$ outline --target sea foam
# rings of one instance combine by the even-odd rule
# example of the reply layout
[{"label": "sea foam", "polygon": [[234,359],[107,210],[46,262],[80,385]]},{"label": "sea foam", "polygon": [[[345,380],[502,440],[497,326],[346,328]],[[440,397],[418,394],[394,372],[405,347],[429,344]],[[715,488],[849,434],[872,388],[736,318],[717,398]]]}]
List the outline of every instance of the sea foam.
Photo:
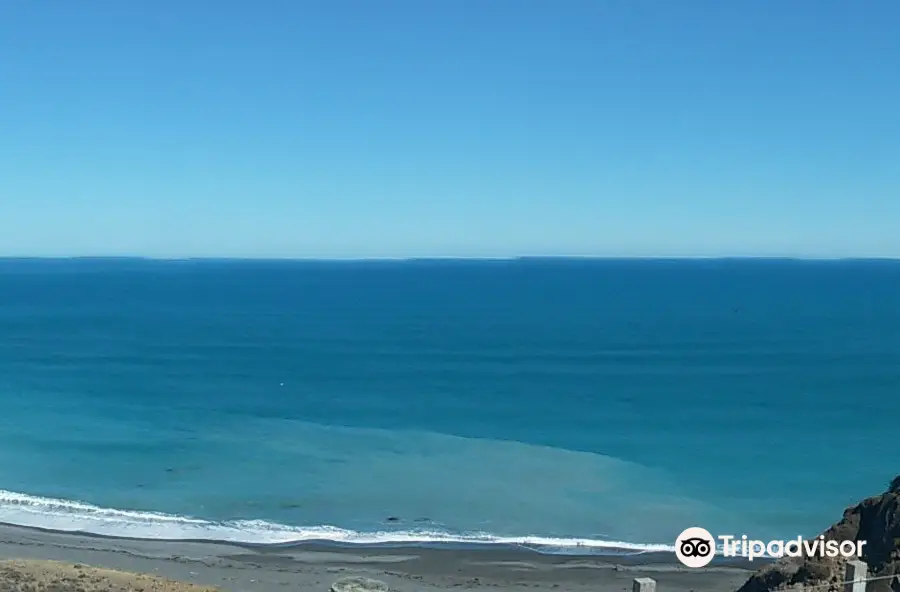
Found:
[{"label": "sea foam", "polygon": [[155,512],[105,508],[83,502],[35,496],[0,489],[0,523],[65,532],[74,532],[115,537],[158,540],[195,540],[260,545],[280,545],[309,542],[369,545],[496,545],[529,547],[537,551],[603,554],[616,553],[672,552],[675,548],[662,544],[639,544],[583,538],[565,538],[534,536],[498,536],[482,532],[457,534],[427,529],[362,532],[330,526],[293,526],[258,520],[214,521]]}]

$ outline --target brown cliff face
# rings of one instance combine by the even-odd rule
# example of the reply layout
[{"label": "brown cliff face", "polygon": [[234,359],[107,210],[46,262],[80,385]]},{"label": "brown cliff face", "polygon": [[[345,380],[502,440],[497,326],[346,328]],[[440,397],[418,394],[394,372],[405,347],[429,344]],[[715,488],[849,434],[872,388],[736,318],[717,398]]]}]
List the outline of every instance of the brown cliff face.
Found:
[{"label": "brown cliff face", "polygon": [[[843,540],[866,541],[863,551],[863,560],[868,564],[870,575],[877,576],[900,574],[900,475],[892,481],[888,490],[881,495],[867,499],[845,510],[843,518],[823,533],[826,540]],[[810,558],[785,558],[757,571],[737,592],[767,592],[797,585],[808,586],[824,586],[818,590],[833,592],[842,590],[846,560],[842,558],[816,557]],[[891,578],[869,583],[866,592],[891,592]]]}]

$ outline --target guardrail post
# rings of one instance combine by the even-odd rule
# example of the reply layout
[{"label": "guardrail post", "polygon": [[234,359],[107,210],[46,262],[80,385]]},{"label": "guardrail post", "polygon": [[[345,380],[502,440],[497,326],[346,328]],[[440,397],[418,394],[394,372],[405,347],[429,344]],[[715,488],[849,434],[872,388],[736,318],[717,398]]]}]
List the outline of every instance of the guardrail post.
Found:
[{"label": "guardrail post", "polygon": [[[633,585],[632,592],[656,592],[656,581],[651,578],[644,577],[642,578],[635,578],[633,581]],[[851,592],[857,592],[855,589]]]},{"label": "guardrail post", "polygon": [[851,560],[846,565],[844,581],[844,592],[866,592],[866,582],[868,567],[866,563],[860,560]]}]

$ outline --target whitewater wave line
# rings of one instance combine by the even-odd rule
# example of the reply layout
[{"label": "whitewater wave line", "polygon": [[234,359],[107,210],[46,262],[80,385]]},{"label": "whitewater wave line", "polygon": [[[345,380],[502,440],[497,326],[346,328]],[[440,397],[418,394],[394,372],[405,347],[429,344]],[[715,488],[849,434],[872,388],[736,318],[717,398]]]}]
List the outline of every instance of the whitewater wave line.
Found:
[{"label": "whitewater wave line", "polygon": [[674,552],[674,547],[662,544],[640,544],[592,539],[533,536],[501,536],[483,532],[460,534],[428,529],[361,532],[327,525],[303,527],[286,525],[262,520],[232,520],[219,522],[197,518],[156,512],[106,508],[83,502],[35,496],[0,489],[0,522],[21,526],[67,532],[77,532],[105,536],[157,540],[200,540],[262,545],[320,542],[368,545],[388,544],[479,544],[521,546],[560,550],[573,549],[602,551],[657,552]]}]

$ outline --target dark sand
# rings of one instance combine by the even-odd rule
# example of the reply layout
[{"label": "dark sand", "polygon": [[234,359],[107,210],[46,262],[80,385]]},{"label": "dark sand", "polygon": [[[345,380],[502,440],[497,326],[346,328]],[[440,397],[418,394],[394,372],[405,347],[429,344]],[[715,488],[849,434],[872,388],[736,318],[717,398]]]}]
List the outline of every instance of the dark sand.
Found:
[{"label": "dark sand", "polygon": [[[328,590],[333,581],[352,575],[382,580],[400,592],[458,589],[484,590],[501,587],[546,592],[557,590],[631,591],[633,578],[650,577],[658,581],[657,592],[727,592],[737,589],[749,576],[749,569],[760,565],[722,565],[697,569],[683,568],[671,554],[633,556],[628,558],[556,556],[539,555],[531,551],[488,549],[483,550],[338,548],[312,544],[279,549],[203,542],[171,542],[108,538],[38,530],[0,524],[0,560],[20,560],[0,564],[0,590],[79,590],[78,581],[86,592],[105,590],[131,590],[187,592],[188,588],[146,577],[147,575],[234,591]],[[96,572],[83,576],[86,566],[139,573],[145,576]],[[44,582],[44,586],[22,587],[22,577]],[[59,581],[68,582],[67,587],[46,584]],[[65,567],[45,560],[65,562]]]}]

